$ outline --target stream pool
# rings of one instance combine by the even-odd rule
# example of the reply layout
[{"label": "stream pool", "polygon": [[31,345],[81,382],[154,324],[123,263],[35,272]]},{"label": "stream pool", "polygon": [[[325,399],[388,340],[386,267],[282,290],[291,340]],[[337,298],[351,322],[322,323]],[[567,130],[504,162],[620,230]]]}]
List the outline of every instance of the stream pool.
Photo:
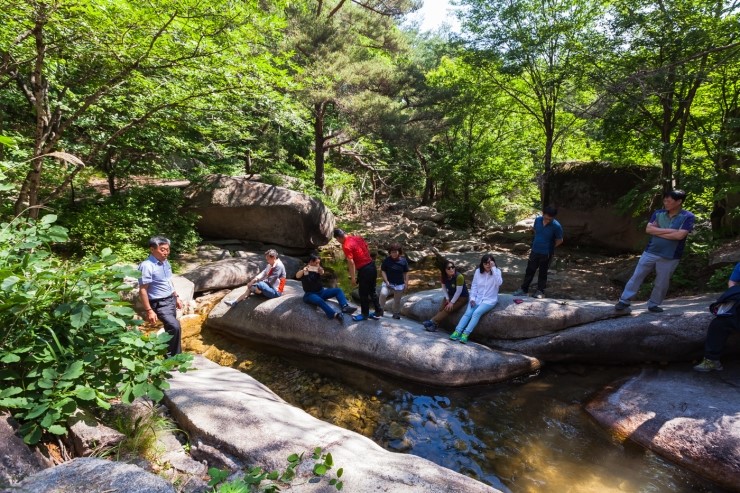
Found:
[{"label": "stream pool", "polygon": [[[547,367],[539,374],[508,383],[456,389],[430,387],[402,382],[374,372],[333,361],[298,355],[290,355],[281,350],[228,338],[204,329],[200,335],[184,340],[187,351],[204,354],[220,364],[239,368],[268,386],[282,398],[321,419],[368,436],[387,450],[414,454],[503,490],[514,492],[571,492],[719,493],[723,490],[635,445],[618,442],[596,424],[581,407],[590,396],[607,384],[639,371],[639,367],[609,367],[578,365],[559,365]],[[352,465],[340,465],[349,470]]]}]

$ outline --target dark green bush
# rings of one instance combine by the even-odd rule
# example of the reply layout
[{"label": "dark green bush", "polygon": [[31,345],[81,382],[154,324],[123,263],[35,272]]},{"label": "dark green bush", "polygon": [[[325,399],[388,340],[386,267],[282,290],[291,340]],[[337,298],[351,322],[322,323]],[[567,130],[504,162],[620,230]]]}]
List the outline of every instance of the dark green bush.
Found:
[{"label": "dark green bush", "polygon": [[99,252],[106,248],[110,248],[122,262],[138,262],[147,256],[148,240],[151,236],[161,234],[172,240],[172,250],[174,254],[193,249],[200,241],[194,226],[197,219],[196,215],[181,212],[184,201],[182,190],[175,188],[145,186],[98,200],[87,200],[63,211],[60,217],[60,224],[69,229],[70,242],[75,254],[87,254]]},{"label": "dark green bush", "polygon": [[130,403],[135,397],[146,395],[156,401],[162,398],[171,370],[186,369],[192,356],[180,355],[165,359],[168,335],[148,336],[136,329],[133,320],[134,312],[129,303],[122,300],[119,293],[132,287],[124,283],[124,276],[136,276],[136,270],[118,264],[116,257],[107,248],[98,256],[90,256],[74,262],[64,261],[51,254],[51,244],[66,241],[66,229],[53,224],[57,217],[48,214],[38,222],[17,218],[10,223],[0,224],[0,390],[0,408],[9,409],[22,424],[21,431],[27,443],[38,443],[43,433],[66,434],[66,420],[79,408],[109,407],[108,401],[116,397]]}]

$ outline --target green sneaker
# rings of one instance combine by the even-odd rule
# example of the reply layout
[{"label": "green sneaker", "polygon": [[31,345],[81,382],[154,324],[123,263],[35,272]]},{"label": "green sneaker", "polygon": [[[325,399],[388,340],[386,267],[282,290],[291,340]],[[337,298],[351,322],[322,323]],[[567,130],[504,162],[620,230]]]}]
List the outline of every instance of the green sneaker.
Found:
[{"label": "green sneaker", "polygon": [[464,334],[460,337],[459,341],[464,344],[466,344],[468,341],[469,336],[468,334]]},{"label": "green sneaker", "polygon": [[704,358],[702,362],[697,365],[693,367],[694,370],[702,372],[719,371],[723,370],[723,368],[720,361],[716,360],[712,360]]},{"label": "green sneaker", "polygon": [[451,340],[460,340],[461,334],[460,332],[456,331],[452,333],[449,338]]}]

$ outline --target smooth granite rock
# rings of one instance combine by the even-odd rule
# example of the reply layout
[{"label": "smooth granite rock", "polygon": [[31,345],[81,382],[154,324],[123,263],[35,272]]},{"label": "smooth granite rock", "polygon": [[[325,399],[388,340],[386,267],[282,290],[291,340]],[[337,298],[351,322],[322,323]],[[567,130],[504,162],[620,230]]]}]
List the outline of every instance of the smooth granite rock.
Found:
[{"label": "smooth granite rock", "polygon": [[[233,336],[253,340],[287,349],[345,361],[413,381],[446,386],[459,386],[499,382],[536,371],[540,366],[537,360],[521,354],[505,351],[496,351],[476,343],[462,344],[450,340],[445,332],[427,333],[421,324],[407,320],[396,320],[386,317],[378,321],[353,322],[347,315],[343,324],[334,319],[328,320],[322,311],[302,301],[302,289],[297,281],[290,280],[286,284],[286,294],[279,298],[270,300],[254,296],[232,308],[221,303],[211,311],[205,323],[206,327]],[[238,291],[234,291],[226,299],[238,297]]]},{"label": "smooth granite rock", "polygon": [[2,493],[107,493],[111,492],[130,493],[176,493],[174,487],[167,481],[134,465],[94,458],[77,458],[29,476],[11,488],[2,490]]},{"label": "smooth granite rock", "polygon": [[586,409],[599,423],[620,439],[628,439],[645,447],[673,462],[717,483],[730,491],[740,491],[740,389],[740,362],[731,362],[722,372],[701,373],[693,371],[689,363],[682,369],[645,369],[638,375],[623,382],[618,382],[606,388],[587,404]]},{"label": "smooth granite rock", "polygon": [[[340,466],[343,470],[344,491],[355,493],[397,492],[410,493],[468,493],[500,491],[475,480],[416,456],[386,451],[369,439],[358,434],[319,420],[282,400],[266,387],[246,374],[234,369],[222,367],[200,356],[196,356],[194,366],[199,370],[176,374],[169,382],[172,388],[165,391],[165,399],[173,416],[186,430],[193,441],[205,442],[215,449],[250,464],[259,465],[269,470],[286,468],[286,458],[291,454],[307,452],[308,457],[316,446],[333,455],[334,473]],[[308,466],[297,469],[300,491],[315,492],[337,491],[325,480],[314,483],[305,482],[311,476],[310,459]]]}]

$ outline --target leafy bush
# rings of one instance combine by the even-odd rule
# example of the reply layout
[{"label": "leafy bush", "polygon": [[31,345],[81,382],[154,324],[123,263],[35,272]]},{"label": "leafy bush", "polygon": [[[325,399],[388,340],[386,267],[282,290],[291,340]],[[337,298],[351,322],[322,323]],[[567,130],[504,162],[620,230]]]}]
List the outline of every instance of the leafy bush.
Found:
[{"label": "leafy bush", "polygon": [[[277,470],[268,472],[258,465],[248,469],[242,478],[229,481],[225,481],[229,476],[229,472],[215,468],[210,468],[208,472],[211,479],[208,486],[218,486],[213,489],[213,493],[248,493],[257,491],[268,492],[280,491],[278,484],[290,484],[295,480],[297,467],[304,461],[304,453],[298,454],[293,453],[287,459],[288,465],[283,473]],[[315,447],[311,458],[314,462],[313,473],[316,481],[328,475],[334,464],[331,453],[323,453],[321,447]],[[329,479],[328,484],[341,491],[344,483],[340,479],[343,474],[343,468],[339,468],[336,472],[336,477]]]},{"label": "leafy bush", "polygon": [[25,443],[38,443],[43,433],[66,434],[66,420],[79,408],[109,408],[108,400],[118,397],[129,404],[137,396],[147,395],[155,401],[161,399],[171,370],[188,368],[191,356],[182,354],[165,360],[168,335],[149,336],[132,327],[134,312],[129,303],[123,301],[118,293],[131,287],[123,283],[125,275],[137,275],[133,268],[117,265],[117,258],[107,249],[99,256],[91,256],[75,262],[61,261],[50,253],[51,243],[67,241],[66,229],[53,224],[56,217],[49,214],[39,221],[17,219],[0,225],[0,365],[0,408],[9,409],[22,424],[21,429]]},{"label": "leafy bush", "polygon": [[712,275],[707,283],[707,287],[714,291],[725,291],[728,287],[728,281],[734,269],[734,265],[727,265],[716,270]]},{"label": "leafy bush", "polygon": [[193,249],[200,242],[194,226],[197,219],[196,214],[184,214],[180,212],[184,201],[181,189],[146,186],[97,201],[86,201],[66,211],[61,217],[61,224],[69,229],[70,239],[80,254],[88,254],[102,251],[105,248],[110,248],[122,262],[138,262],[142,260],[150,237],[159,234],[166,236],[172,241],[172,252],[176,253]]}]

